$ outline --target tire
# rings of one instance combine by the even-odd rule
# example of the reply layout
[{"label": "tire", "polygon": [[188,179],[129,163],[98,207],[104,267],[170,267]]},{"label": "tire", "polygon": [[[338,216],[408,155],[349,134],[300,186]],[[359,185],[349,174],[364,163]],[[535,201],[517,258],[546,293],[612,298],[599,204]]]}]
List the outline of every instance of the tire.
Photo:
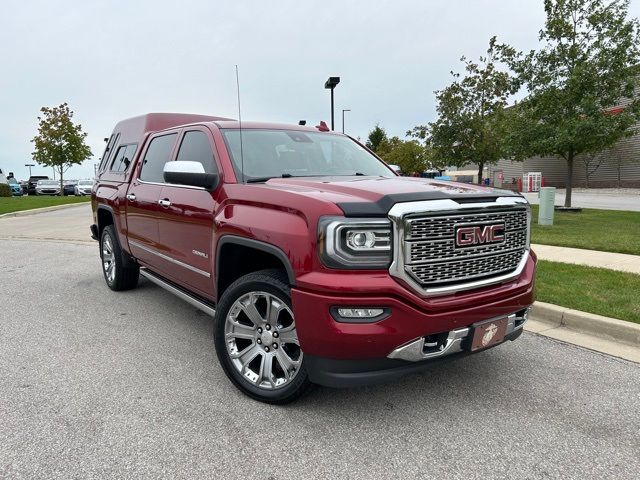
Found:
[{"label": "tire", "polygon": [[312,385],[309,381],[304,362],[304,357],[299,345],[291,306],[290,289],[283,272],[279,270],[264,270],[242,276],[226,289],[218,304],[214,322],[214,337],[217,356],[227,377],[243,393],[256,400],[271,404],[286,404],[294,401],[309,391]]},{"label": "tire", "polygon": [[113,225],[108,225],[103,230],[100,239],[100,255],[103,274],[108,287],[112,290],[117,291],[128,290],[137,287],[139,276],[139,265],[129,265],[125,266],[123,259],[123,253],[118,241]]}]

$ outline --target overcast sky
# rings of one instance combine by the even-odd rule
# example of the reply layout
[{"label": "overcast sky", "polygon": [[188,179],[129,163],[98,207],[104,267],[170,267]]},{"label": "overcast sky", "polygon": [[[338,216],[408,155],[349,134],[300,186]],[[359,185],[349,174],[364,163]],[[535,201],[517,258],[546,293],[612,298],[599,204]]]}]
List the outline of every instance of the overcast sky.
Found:
[{"label": "overcast sky", "polygon": [[[295,123],[302,118],[315,125],[320,120],[330,121],[329,92],[322,87],[328,76],[341,76],[341,82],[336,88],[336,130],[341,128],[341,109],[352,109],[346,113],[346,133],[364,138],[377,122],[390,134],[403,136],[406,130],[435,118],[434,91],[448,85],[450,69],[460,71],[460,55],[476,58],[485,51],[492,34],[524,51],[535,47],[544,18],[543,0],[476,0],[352,1],[250,0],[110,1],[3,0],[0,24],[0,169],[14,172],[19,179],[27,178],[32,146],[40,107],[68,102],[86,132],[94,158],[66,173],[67,178],[89,178],[116,121],[147,112],[192,112],[237,118],[234,64],[239,66],[243,120]],[[640,16],[640,0],[632,0],[630,14]],[[52,169],[36,166],[32,174],[52,174]]]}]

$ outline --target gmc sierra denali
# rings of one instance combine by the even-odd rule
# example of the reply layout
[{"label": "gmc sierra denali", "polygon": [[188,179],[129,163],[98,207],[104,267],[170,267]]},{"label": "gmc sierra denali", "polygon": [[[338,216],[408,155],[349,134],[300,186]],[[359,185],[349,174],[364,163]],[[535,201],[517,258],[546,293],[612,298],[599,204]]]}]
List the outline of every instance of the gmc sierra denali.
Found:
[{"label": "gmc sierra denali", "polygon": [[391,379],[445,359],[458,358],[519,337],[533,298],[536,257],[530,249],[530,206],[518,193],[443,181],[400,177],[364,146],[348,136],[330,131],[323,122],[317,127],[249,123],[202,115],[152,113],[119,122],[108,140],[92,194],[93,220],[92,237],[98,241],[104,279],[112,291],[135,288],[140,274],[214,317],[214,343],[219,361],[230,381],[246,394],[265,403],[285,403],[295,400],[314,384],[338,387],[361,385]]}]

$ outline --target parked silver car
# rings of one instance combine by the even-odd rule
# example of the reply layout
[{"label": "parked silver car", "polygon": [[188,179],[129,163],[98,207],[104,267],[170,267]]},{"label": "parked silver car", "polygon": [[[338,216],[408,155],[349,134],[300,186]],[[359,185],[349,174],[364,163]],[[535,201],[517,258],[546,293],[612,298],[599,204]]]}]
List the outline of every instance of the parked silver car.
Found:
[{"label": "parked silver car", "polygon": [[60,182],[56,180],[39,180],[36,185],[36,195],[59,195],[60,191]]},{"label": "parked silver car", "polygon": [[87,195],[91,195],[92,188],[94,183],[93,180],[79,180],[75,186],[75,195],[78,196]]}]

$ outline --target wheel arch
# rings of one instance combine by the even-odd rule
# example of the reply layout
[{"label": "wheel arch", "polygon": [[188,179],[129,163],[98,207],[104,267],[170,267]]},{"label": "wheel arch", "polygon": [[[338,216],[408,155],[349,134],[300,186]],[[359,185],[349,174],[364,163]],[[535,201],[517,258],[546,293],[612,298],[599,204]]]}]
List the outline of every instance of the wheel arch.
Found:
[{"label": "wheel arch", "polygon": [[[269,268],[278,268],[284,271],[290,286],[296,286],[295,274],[290,261],[284,251],[272,244],[235,235],[224,235],[217,242],[215,265],[215,273],[216,293],[218,300],[229,285],[245,274]],[[251,262],[243,261],[247,255],[251,255]]]},{"label": "wheel arch", "polygon": [[109,225],[115,225],[115,216],[113,210],[110,206],[99,204],[97,207],[96,216],[98,232],[98,237],[99,239],[104,228]]}]

